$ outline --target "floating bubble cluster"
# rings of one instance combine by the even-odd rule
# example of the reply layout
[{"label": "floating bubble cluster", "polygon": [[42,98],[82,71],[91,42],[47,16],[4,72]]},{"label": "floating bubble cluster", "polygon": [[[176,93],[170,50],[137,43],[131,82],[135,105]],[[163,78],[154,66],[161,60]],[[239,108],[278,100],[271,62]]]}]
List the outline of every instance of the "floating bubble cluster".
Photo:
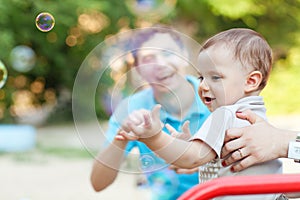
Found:
[{"label": "floating bubble cluster", "polygon": [[55,24],[55,20],[53,16],[49,13],[45,12],[43,12],[39,14],[36,18],[35,22],[36,26],[39,30],[43,32],[47,32],[53,29],[53,28]]},{"label": "floating bubble cluster", "polygon": [[35,66],[36,58],[35,52],[29,47],[24,45],[21,45],[14,47],[10,54],[10,59],[12,67],[17,71],[21,72],[25,72],[29,71]]},{"label": "floating bubble cluster", "polygon": [[5,84],[7,79],[8,73],[6,68],[4,64],[0,61],[0,88],[2,88]]}]

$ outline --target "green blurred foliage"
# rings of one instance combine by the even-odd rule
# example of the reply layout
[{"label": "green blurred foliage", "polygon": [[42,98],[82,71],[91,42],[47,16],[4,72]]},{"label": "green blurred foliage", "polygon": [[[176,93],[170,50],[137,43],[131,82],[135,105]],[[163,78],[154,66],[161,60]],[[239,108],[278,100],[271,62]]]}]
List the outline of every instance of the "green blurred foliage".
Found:
[{"label": "green blurred foliage", "polygon": [[[56,1],[52,0],[0,0],[0,59],[7,67],[9,74],[8,82],[0,91],[0,123],[7,123],[16,122],[16,114],[13,109],[16,99],[16,91],[31,91],[35,83],[42,83],[43,90],[32,92],[35,106],[44,106],[51,99],[48,94],[54,95],[57,102],[56,109],[48,121],[64,121],[72,119],[72,109],[70,96],[77,72],[84,59],[93,48],[104,40],[108,36],[116,34],[123,28],[135,28],[140,27],[142,19],[130,12],[125,1],[113,0],[89,0],[85,1],[75,0]],[[296,107],[300,97],[297,93],[299,86],[299,76],[300,30],[300,0],[294,0],[245,0],[241,1],[227,0],[178,0],[174,9],[167,16],[155,21],[147,19],[149,24],[159,22],[169,24],[200,42],[220,31],[235,27],[245,27],[253,29],[261,33],[268,40],[274,51],[274,69],[269,84],[263,93],[270,114],[279,114],[300,113],[300,107]],[[27,72],[21,73],[13,69],[9,59],[11,50],[18,45],[27,45],[35,51],[37,59],[35,67]],[[95,32],[85,30],[79,26],[79,19],[82,14],[93,16],[98,16],[99,12],[107,22],[101,31]],[[41,32],[35,26],[35,17],[42,12],[49,12],[55,17],[55,27],[50,32]],[[99,116],[106,118],[108,115],[103,115],[104,109],[101,105],[95,105]]]},{"label": "green blurred foliage", "polygon": [[[74,0],[57,1],[37,0],[0,0],[0,58],[7,67],[9,76],[7,83],[0,91],[0,107],[2,110],[0,122],[16,122],[11,107],[13,105],[14,93],[19,90],[30,90],[32,83],[38,79],[43,78],[45,86],[44,93],[34,94],[35,104],[43,105],[46,101],[44,96],[47,89],[55,92],[57,102],[62,92],[67,92],[71,93],[73,84],[77,71],[87,54],[109,34],[114,34],[118,32],[119,28],[117,24],[118,20],[125,16],[131,16],[123,2],[116,0],[108,1],[92,0],[88,1]],[[17,71],[11,66],[10,57],[11,50],[18,45],[26,45],[30,47],[35,51],[37,59],[35,67],[27,73],[21,73]],[[82,14],[96,12],[100,12],[107,16],[110,24],[103,30],[97,33],[92,33],[78,28],[78,17]],[[49,12],[55,17],[55,26],[50,32],[42,32],[37,29],[35,25],[35,17],[42,12]],[[53,116],[53,121],[66,120],[72,119],[71,108],[71,100],[69,97],[57,111]],[[72,35],[72,30],[78,33],[77,44],[73,46],[67,45],[68,36]],[[16,79],[22,75],[26,77],[26,84],[21,84],[21,86],[16,86]]]}]

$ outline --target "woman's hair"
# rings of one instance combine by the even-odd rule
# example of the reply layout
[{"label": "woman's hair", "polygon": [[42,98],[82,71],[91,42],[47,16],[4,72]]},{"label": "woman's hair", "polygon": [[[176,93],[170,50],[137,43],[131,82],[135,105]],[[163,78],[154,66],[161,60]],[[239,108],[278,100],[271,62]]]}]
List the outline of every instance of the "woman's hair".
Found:
[{"label": "woman's hair", "polygon": [[234,28],[219,33],[208,39],[203,45],[200,50],[201,52],[213,46],[220,45],[224,45],[227,49],[232,51],[235,60],[239,61],[243,67],[247,68],[251,67],[258,71],[262,73],[263,78],[260,84],[258,89],[263,89],[266,85],[272,66],[272,50],[267,42],[262,35],[250,29],[242,28]]}]

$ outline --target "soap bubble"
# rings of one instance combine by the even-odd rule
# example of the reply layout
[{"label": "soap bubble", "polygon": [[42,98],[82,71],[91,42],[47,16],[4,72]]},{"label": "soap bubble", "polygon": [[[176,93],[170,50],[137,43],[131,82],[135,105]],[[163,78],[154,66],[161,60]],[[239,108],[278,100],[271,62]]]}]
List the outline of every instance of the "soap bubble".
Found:
[{"label": "soap bubble", "polygon": [[55,20],[54,18],[50,13],[46,12],[43,12],[41,13],[37,16],[35,21],[36,25],[36,26],[39,30],[43,32],[47,32],[53,29],[53,28],[55,24]]},{"label": "soap bubble", "polygon": [[[106,134],[107,129],[110,128],[112,132],[117,133],[118,129],[115,130],[115,126],[107,127],[107,121],[102,121],[103,117],[114,112],[113,124],[121,124],[124,119],[130,114],[132,106],[136,104],[135,100],[131,98],[126,98],[139,91],[149,87],[145,81],[139,74],[134,66],[134,56],[136,53],[136,48],[132,43],[132,39],[135,34],[142,31],[154,31],[156,29],[164,29],[166,28],[153,27],[122,32],[112,37],[109,37],[99,44],[90,52],[81,65],[76,76],[74,83],[72,97],[72,105],[73,117],[79,139],[84,147],[88,150],[92,157],[97,158],[96,152],[102,151],[111,143],[115,136],[114,134]],[[117,168],[116,170],[124,171],[133,173],[150,172],[160,170],[170,165],[154,154],[149,152],[140,152],[132,155],[135,159],[135,168],[125,167],[121,169]],[[151,49],[155,52],[165,53],[163,51],[172,51],[174,56],[177,55],[175,60],[182,61],[187,61],[196,57],[192,55],[200,48],[198,42],[187,36],[178,32],[179,35],[191,51],[191,56],[181,56],[181,49],[175,50],[171,49],[164,43],[153,42],[143,49],[139,49],[139,51],[147,51]],[[97,159],[98,161],[112,168],[117,167],[112,163]],[[190,60],[189,70],[195,71],[194,60]],[[178,100],[178,107],[182,106]],[[170,94],[175,94],[171,89]],[[161,113],[162,119],[165,114]],[[139,146],[144,144],[137,143]],[[132,153],[133,148],[129,153],[128,154]],[[89,136],[93,133],[93,137]],[[156,30],[157,31],[165,31],[163,30]]]},{"label": "soap bubble", "polygon": [[157,20],[162,18],[169,14],[174,8],[176,4],[176,0],[126,0],[127,6],[128,6],[132,13],[142,18],[146,18],[148,20]]},{"label": "soap bubble", "polygon": [[6,68],[4,64],[0,61],[0,88],[2,88],[5,84],[7,79],[8,73]]},{"label": "soap bubble", "polygon": [[140,163],[140,168],[143,170],[148,170],[152,168],[155,163],[155,159],[150,155],[141,155],[140,159],[139,157]]},{"label": "soap bubble", "polygon": [[23,72],[27,72],[31,70],[34,66],[36,61],[36,57],[35,52],[29,47],[24,45],[20,45],[13,48],[13,49],[10,54],[10,59],[12,66],[16,71]]}]

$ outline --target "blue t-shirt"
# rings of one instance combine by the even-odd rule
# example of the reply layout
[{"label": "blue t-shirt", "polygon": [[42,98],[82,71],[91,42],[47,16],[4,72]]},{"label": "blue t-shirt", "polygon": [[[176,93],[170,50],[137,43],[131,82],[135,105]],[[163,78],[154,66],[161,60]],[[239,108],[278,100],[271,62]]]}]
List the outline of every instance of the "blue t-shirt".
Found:
[{"label": "blue t-shirt", "polygon": [[[188,174],[177,174],[172,170],[168,170],[168,165],[161,159],[156,156],[145,144],[138,141],[130,141],[125,149],[128,154],[132,149],[137,147],[140,153],[140,168],[144,171],[151,189],[153,189],[154,199],[177,199],[182,193],[199,183],[198,180],[198,173]],[[138,92],[125,99],[120,103],[109,121],[109,125],[106,134],[108,141],[112,141],[118,130],[122,121],[134,110],[143,109],[151,110],[157,103],[154,98],[153,89],[149,88]],[[161,121],[165,124],[167,123],[174,127],[177,131],[182,132],[181,127],[186,120],[190,120],[190,130],[193,135],[201,126],[206,119],[210,114],[210,112],[202,102],[197,93],[199,81],[195,77],[187,76],[186,79],[194,86],[195,96],[193,104],[186,115],[180,119],[172,116],[162,108],[160,115],[161,117]],[[168,133],[167,129],[164,128],[164,132]]]}]

